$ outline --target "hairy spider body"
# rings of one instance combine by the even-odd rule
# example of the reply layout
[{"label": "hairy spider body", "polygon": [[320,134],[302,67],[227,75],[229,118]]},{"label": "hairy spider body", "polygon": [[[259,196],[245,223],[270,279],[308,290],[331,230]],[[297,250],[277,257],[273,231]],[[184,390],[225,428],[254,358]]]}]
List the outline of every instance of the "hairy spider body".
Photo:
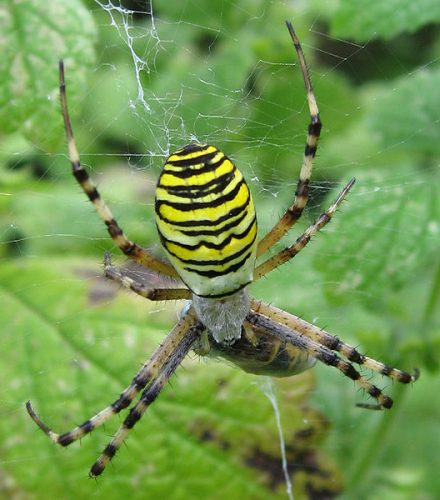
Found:
[{"label": "hairy spider body", "polygon": [[74,139],[66,99],[63,64],[60,60],[60,98],[73,174],[106,226],[112,239],[124,254],[137,263],[164,276],[180,277],[187,287],[177,288],[153,288],[128,276],[121,270],[112,265],[109,254],[105,254],[104,267],[106,277],[150,300],[191,299],[184,308],[179,321],[150,358],[113,403],[75,428],[61,435],[53,431],[37,416],[29,400],[26,404],[29,415],[54,443],[65,446],[81,438],[133,403],[134,399],[140,394],[139,400],[131,408],[115,435],[89,471],[92,476],[100,475],[120,447],[130,431],[155,400],[166,383],[190,350],[204,356],[221,356],[248,372],[267,375],[290,376],[309,368],[318,361],[339,370],[375,399],[377,403],[359,405],[374,409],[386,409],[392,407],[392,399],[357,371],[354,363],[402,383],[415,381],[419,373],[410,374],[363,355],[337,337],[294,315],[250,298],[246,287],[251,281],[259,279],[297,255],[320,230],[329,222],[355,182],[350,180],[334,201],[294,242],[256,266],[255,259],[262,256],[282,238],[300,217],[308,199],[308,188],[321,128],[318,108],[301,46],[291,24],[287,22],[287,27],[297,53],[306,90],[310,119],[302,164],[293,202],[272,229],[256,244],[257,226],[254,206],[249,189],[240,172],[228,158],[214,146],[192,143],[169,156],[158,180],[155,205],[158,233],[170,263],[158,259],[126,237],[81,163]]},{"label": "hairy spider body", "polygon": [[241,335],[243,323],[249,313],[250,307],[250,298],[246,288],[243,288],[232,294],[219,299],[219,298],[214,299],[200,296],[193,294],[192,299],[192,304],[199,320],[203,323],[212,335],[216,342],[227,344],[233,344]]}]

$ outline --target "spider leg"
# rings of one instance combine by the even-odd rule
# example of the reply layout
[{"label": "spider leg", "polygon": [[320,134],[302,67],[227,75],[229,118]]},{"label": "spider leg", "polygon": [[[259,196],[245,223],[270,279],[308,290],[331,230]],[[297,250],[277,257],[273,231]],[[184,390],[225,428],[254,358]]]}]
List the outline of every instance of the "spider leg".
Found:
[{"label": "spider leg", "polygon": [[174,347],[162,368],[159,375],[152,380],[150,384],[146,387],[137,403],[130,411],[113,438],[93,465],[90,470],[90,476],[95,477],[101,474],[109,462],[114,456],[126,438],[130,431],[142,417],[148,408],[156,399],[171,376],[180,364],[195,342],[201,334],[205,327],[199,322],[197,322],[181,333],[178,338],[174,338]]},{"label": "spider leg", "polygon": [[271,333],[305,351],[312,357],[325,364],[336,368],[362,388],[371,396],[376,399],[377,404],[366,407],[379,410],[392,408],[393,403],[392,399],[383,393],[379,388],[372,384],[354,368],[351,363],[342,359],[335,353],[326,347],[315,342],[309,338],[294,331],[284,325],[280,324],[261,314],[251,310],[247,317],[247,321],[257,327],[266,329]]},{"label": "spider leg", "polygon": [[142,283],[139,282],[126,275],[119,269],[112,265],[110,253],[106,252],[104,258],[104,273],[106,277],[120,283],[123,287],[131,290],[137,294],[152,301],[172,300],[187,299],[191,298],[191,291],[185,288],[151,288]]},{"label": "spider leg", "polygon": [[165,275],[177,277],[177,273],[172,266],[156,258],[138,245],[127,238],[123,231],[118,224],[109,208],[101,197],[96,187],[90,178],[87,172],[81,164],[79,155],[74,138],[67,103],[66,90],[63,61],[59,60],[60,93],[61,108],[64,121],[69,153],[69,158],[72,165],[73,175],[89,199],[93,204],[99,216],[107,227],[108,232],[115,243],[119,247],[121,251],[131,259],[148,268]]},{"label": "spider leg", "polygon": [[293,330],[315,342],[333,351],[339,352],[350,361],[373,371],[405,384],[416,381],[419,375],[418,370],[414,370],[413,374],[401,370],[390,366],[360,353],[357,349],[344,342],[337,337],[302,319],[296,316],[271,305],[265,304],[260,301],[252,300],[251,305],[252,310],[269,318],[274,321],[283,325]]},{"label": "spider leg", "polygon": [[155,384],[155,380],[161,377],[164,370],[166,370],[170,362],[175,359],[176,355],[175,351],[180,342],[184,339],[188,331],[196,325],[199,325],[191,307],[164,340],[154,353],[148,362],[143,365],[130,384],[113,403],[80,425],[65,433],[59,434],[51,430],[40,418],[35,412],[29,400],[25,405],[30,416],[38,426],[53,442],[62,446],[67,446],[89,433],[97,427],[104,423],[113,416],[129,406],[137,395],[149,384]]},{"label": "spider leg", "polygon": [[307,94],[307,98],[311,121],[308,126],[308,131],[302,164],[293,202],[273,228],[266,234],[258,244],[257,253],[257,257],[264,253],[280,240],[285,233],[294,225],[301,216],[308,199],[309,183],[312,171],[314,158],[316,154],[318,142],[322,125],[319,116],[319,112],[304,54],[300,43],[291,23],[286,21],[286,24],[293,42],[300,64],[302,74]]},{"label": "spider leg", "polygon": [[323,213],[319,216],[317,220],[308,227],[297,239],[294,244],[282,250],[256,267],[254,274],[254,280],[257,280],[273,270],[291,259],[303,249],[309,242],[311,238],[327,224],[328,224],[345,197],[354,184],[356,179],[352,178],[340,193],[332,205]]}]

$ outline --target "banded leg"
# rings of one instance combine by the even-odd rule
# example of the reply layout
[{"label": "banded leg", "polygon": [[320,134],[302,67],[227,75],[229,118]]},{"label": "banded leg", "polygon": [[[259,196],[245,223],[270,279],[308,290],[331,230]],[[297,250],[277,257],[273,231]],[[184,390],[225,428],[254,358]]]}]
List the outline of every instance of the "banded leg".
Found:
[{"label": "banded leg", "polygon": [[311,238],[327,224],[328,224],[339,206],[356,181],[353,177],[343,189],[335,201],[324,213],[319,216],[317,220],[306,229],[303,234],[299,236],[294,244],[286,248],[256,267],[254,274],[254,280],[259,279],[276,268],[293,258],[297,254],[308,244]]},{"label": "banded leg", "polygon": [[29,400],[25,405],[29,414],[34,421],[43,432],[48,435],[53,442],[62,446],[67,446],[89,433],[97,427],[104,423],[113,416],[129,406],[137,395],[144,389],[147,384],[154,384],[157,377],[160,377],[163,371],[174,358],[176,348],[189,330],[198,322],[191,307],[185,316],[181,319],[155,352],[148,362],[145,363],[133,379],[131,383],[113,403],[80,425],[65,433],[61,434],[56,433],[49,428],[40,418],[35,412]]},{"label": "banded leg", "polygon": [[131,430],[142,417],[149,407],[156,399],[167,382],[206,327],[198,322],[193,325],[181,335],[176,344],[173,351],[162,368],[160,374],[144,390],[138,403],[132,408],[113,438],[93,465],[90,471],[90,476],[94,477],[100,475],[104,470],[106,466],[115,455]]},{"label": "banded leg", "polygon": [[106,252],[104,258],[104,273],[106,277],[120,283],[123,287],[131,290],[137,294],[152,301],[160,301],[186,299],[191,298],[191,291],[185,288],[151,288],[142,283],[136,281],[128,276],[124,275],[122,271],[112,265],[110,253]]},{"label": "banded leg", "polygon": [[267,330],[306,352],[312,357],[325,364],[336,368],[346,376],[351,379],[371,396],[376,399],[377,404],[360,404],[364,407],[372,409],[388,409],[392,407],[393,403],[392,399],[388,396],[382,393],[380,389],[371,383],[355,369],[351,363],[342,359],[335,353],[330,350],[326,347],[318,344],[309,338],[292,331],[287,327],[274,321],[267,317],[253,311],[247,315],[247,321],[253,325]]},{"label": "banded leg", "polygon": [[173,267],[166,263],[156,258],[136,244],[127,238],[104,201],[101,197],[96,187],[80,162],[80,157],[75,142],[68,110],[63,61],[59,60],[60,93],[61,108],[64,121],[69,153],[69,158],[72,166],[73,174],[75,178],[89,199],[93,204],[100,218],[104,222],[111,237],[120,250],[131,259],[148,268],[165,275],[176,277],[178,276]]},{"label": "banded leg", "polygon": [[257,313],[265,316],[274,321],[283,325],[308,338],[312,341],[329,349],[340,353],[350,361],[378,373],[405,384],[416,381],[419,375],[418,370],[414,370],[413,374],[397,369],[360,353],[357,349],[342,341],[337,337],[302,319],[296,316],[271,305],[265,304],[259,301],[252,300],[251,305],[251,309]]},{"label": "banded leg", "polygon": [[303,159],[294,199],[293,203],[286,211],[279,221],[263,238],[258,244],[257,253],[257,257],[264,253],[281,239],[286,232],[294,225],[301,216],[308,199],[309,183],[312,171],[314,158],[316,154],[318,142],[322,125],[319,116],[319,112],[304,54],[301,45],[293,28],[291,23],[286,21],[286,24],[293,42],[300,64],[302,74],[306,90],[308,104],[311,120],[308,126],[308,131]]}]

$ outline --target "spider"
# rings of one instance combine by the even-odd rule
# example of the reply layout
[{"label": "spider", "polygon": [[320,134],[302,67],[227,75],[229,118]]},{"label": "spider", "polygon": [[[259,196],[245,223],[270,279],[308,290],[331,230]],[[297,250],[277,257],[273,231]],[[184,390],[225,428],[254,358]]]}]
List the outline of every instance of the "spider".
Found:
[{"label": "spider", "polygon": [[329,222],[355,182],[352,178],[334,201],[292,244],[257,265],[256,260],[274,246],[299,219],[308,200],[309,183],[321,128],[319,113],[304,55],[298,38],[290,22],[285,22],[298,57],[306,91],[310,120],[298,183],[292,204],[268,233],[257,244],[257,226],[255,210],[249,189],[241,173],[225,154],[212,145],[194,143],[187,145],[168,157],[158,180],[155,198],[156,225],[168,262],[160,260],[127,238],[81,164],[73,134],[67,104],[63,61],[59,63],[61,109],[64,120],[70,160],[75,178],[96,209],[114,242],[126,256],[160,275],[178,278],[185,285],[178,288],[152,288],[128,276],[112,265],[109,254],[104,255],[104,275],[141,296],[153,301],[188,299],[179,321],[147,362],[142,366],[129,385],[112,404],[70,431],[62,434],[54,433],[36,414],[30,402],[25,403],[28,413],[41,430],[56,444],[66,446],[81,438],[133,403],[134,399],[141,394],[110,442],[90,469],[90,476],[99,476],[118,450],[131,430],[155,400],[171,376],[191,349],[201,356],[220,356],[251,373],[279,376],[291,376],[311,367],[318,361],[338,369],[376,400],[376,404],[358,404],[363,407],[374,409],[389,409],[394,401],[357,371],[353,363],[405,384],[415,381],[419,375],[417,370],[410,374],[366,356],[338,338],[294,315],[251,298],[247,291],[248,285],[291,259],[305,247],[313,236]]}]

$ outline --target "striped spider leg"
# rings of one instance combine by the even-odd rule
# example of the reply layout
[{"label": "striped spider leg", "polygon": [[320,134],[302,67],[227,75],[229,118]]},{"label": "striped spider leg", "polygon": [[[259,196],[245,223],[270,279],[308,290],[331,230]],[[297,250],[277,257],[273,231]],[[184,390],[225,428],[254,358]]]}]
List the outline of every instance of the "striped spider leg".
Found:
[{"label": "striped spider leg", "polygon": [[104,274],[106,278],[120,283],[124,287],[149,300],[154,301],[163,301],[185,299],[191,299],[191,293],[189,289],[185,288],[152,288],[146,285],[145,283],[137,281],[123,273],[122,271],[112,265],[110,252],[106,252],[104,258]]},{"label": "striped spider leg", "polygon": [[[308,200],[309,184],[313,166],[313,161],[316,153],[322,125],[319,115],[319,111],[303,50],[291,23],[286,20],[286,24],[300,63],[300,67],[306,91],[310,120],[302,164],[293,203],[269,232],[259,241],[257,249],[257,257],[262,255],[272,248],[290,229],[299,219]],[[333,204],[298,238],[294,244],[281,251],[256,267],[254,274],[255,281],[289,260],[299,253],[310,240],[312,236],[320,230],[329,222],[339,206],[355,182],[353,177],[343,189]]]},{"label": "striped spider leg", "polygon": [[352,178],[349,182],[343,189],[335,200],[326,211],[321,214],[314,223],[313,223],[299,236],[293,244],[274,255],[255,268],[254,273],[254,280],[257,280],[269,273],[276,268],[290,260],[300,252],[309,242],[314,235],[322,229],[325,225],[329,223],[347,194],[354,184],[356,179]]},{"label": "striped spider leg", "polygon": [[[130,384],[113,403],[80,425],[69,431],[62,434],[55,433],[45,424],[35,412],[30,402],[25,403],[28,413],[41,430],[55,443],[63,446],[67,446],[81,438],[103,424],[113,416],[129,406],[140,392],[143,391],[139,401],[130,411],[112,441],[104,450],[99,458],[92,467],[90,471],[90,476],[96,476],[100,474],[122,444],[128,432],[144,414],[150,404],[155,400],[166,383],[192,347],[201,334],[204,328],[195,315],[193,309],[189,308],[173,329],[157,349],[148,362],[143,365]],[[128,281],[120,281],[124,286]],[[137,287],[137,292],[141,291],[141,287]]]},{"label": "striped spider leg", "polygon": [[178,276],[174,268],[168,264],[158,259],[142,248],[137,244],[128,239],[114,217],[105,202],[101,197],[95,185],[90,178],[87,172],[81,164],[79,155],[74,138],[67,102],[64,69],[64,63],[60,59],[59,64],[60,97],[62,114],[64,121],[69,153],[69,157],[72,167],[72,171],[75,178],[82,189],[94,206],[99,216],[107,227],[108,232],[115,243],[126,256],[144,266],[163,275],[176,277]]},{"label": "striped spider leg", "polygon": [[164,300],[191,299],[181,318],[150,359],[141,368],[131,383],[112,404],[69,432],[57,434],[41,421],[28,400],[26,407],[37,426],[55,443],[65,446],[81,438],[130,405],[141,394],[111,441],[91,468],[90,475],[100,475],[134,426],[153,402],[190,349],[203,356],[225,357],[247,372],[278,376],[290,376],[309,368],[318,361],[338,369],[376,400],[376,404],[359,406],[376,409],[391,408],[392,400],[357,371],[353,363],[403,383],[416,381],[418,372],[411,375],[361,354],[357,350],[321,329],[291,314],[253,299],[248,295],[247,286],[296,256],[331,219],[356,180],[350,180],[332,204],[293,243],[256,266],[256,258],[271,249],[299,219],[308,200],[308,188],[321,127],[318,108],[301,46],[291,24],[287,22],[287,27],[298,57],[305,85],[310,116],[305,150],[294,199],[287,211],[258,244],[256,214],[250,190],[242,174],[224,153],[213,145],[194,143],[188,144],[168,157],[158,179],[155,196],[155,211],[158,234],[169,263],[159,260],[126,237],[80,162],[71,127],[66,98],[63,62],[59,66],[61,107],[64,120],[73,175],[95,207],[113,240],[125,255],[161,275],[180,278],[187,288],[152,288],[113,266],[109,254],[105,255],[104,268],[105,276],[141,296],[153,301]]},{"label": "striped spider leg", "polygon": [[[358,350],[322,329],[290,313],[255,299],[251,299],[251,309],[245,321],[242,337],[232,345],[223,345],[218,343],[210,335],[208,338],[209,346],[208,350],[195,348],[198,355],[215,357],[222,356],[246,371],[283,376],[290,376],[312,366],[317,360],[340,371],[377,400],[377,404],[358,403],[357,406],[377,410],[392,408],[393,401],[376,386],[371,383],[353,367],[353,363],[390,378],[404,384],[415,382],[419,375],[418,369],[411,374],[361,354]],[[133,291],[139,295],[146,297],[140,284],[135,284],[120,271],[116,269],[113,279],[120,282],[122,286]],[[335,353],[340,354],[348,360],[345,360]]]},{"label": "striped spider leg", "polygon": [[[417,381],[420,373],[417,369],[411,374],[393,367],[362,354],[355,348],[349,345],[322,329],[290,313],[260,301],[252,300],[251,305],[251,311],[246,320],[253,325],[259,325],[286,342],[291,343],[306,352],[313,358],[336,368],[366,391],[369,395],[377,400],[378,404],[370,404],[358,403],[357,406],[378,410],[392,408],[393,402],[391,398],[383,394],[379,388],[372,384],[353,367],[354,363],[404,384]],[[342,354],[348,361],[344,360],[333,351]]]},{"label": "striped spider leg", "polygon": [[298,221],[308,200],[309,186],[313,165],[313,161],[317,151],[317,147],[322,125],[319,115],[319,112],[304,54],[300,43],[291,23],[286,20],[286,25],[297,53],[306,90],[308,106],[311,120],[308,126],[308,131],[302,164],[296,189],[293,203],[270,231],[259,241],[257,251],[257,256],[262,255],[281,239],[284,234]]}]

